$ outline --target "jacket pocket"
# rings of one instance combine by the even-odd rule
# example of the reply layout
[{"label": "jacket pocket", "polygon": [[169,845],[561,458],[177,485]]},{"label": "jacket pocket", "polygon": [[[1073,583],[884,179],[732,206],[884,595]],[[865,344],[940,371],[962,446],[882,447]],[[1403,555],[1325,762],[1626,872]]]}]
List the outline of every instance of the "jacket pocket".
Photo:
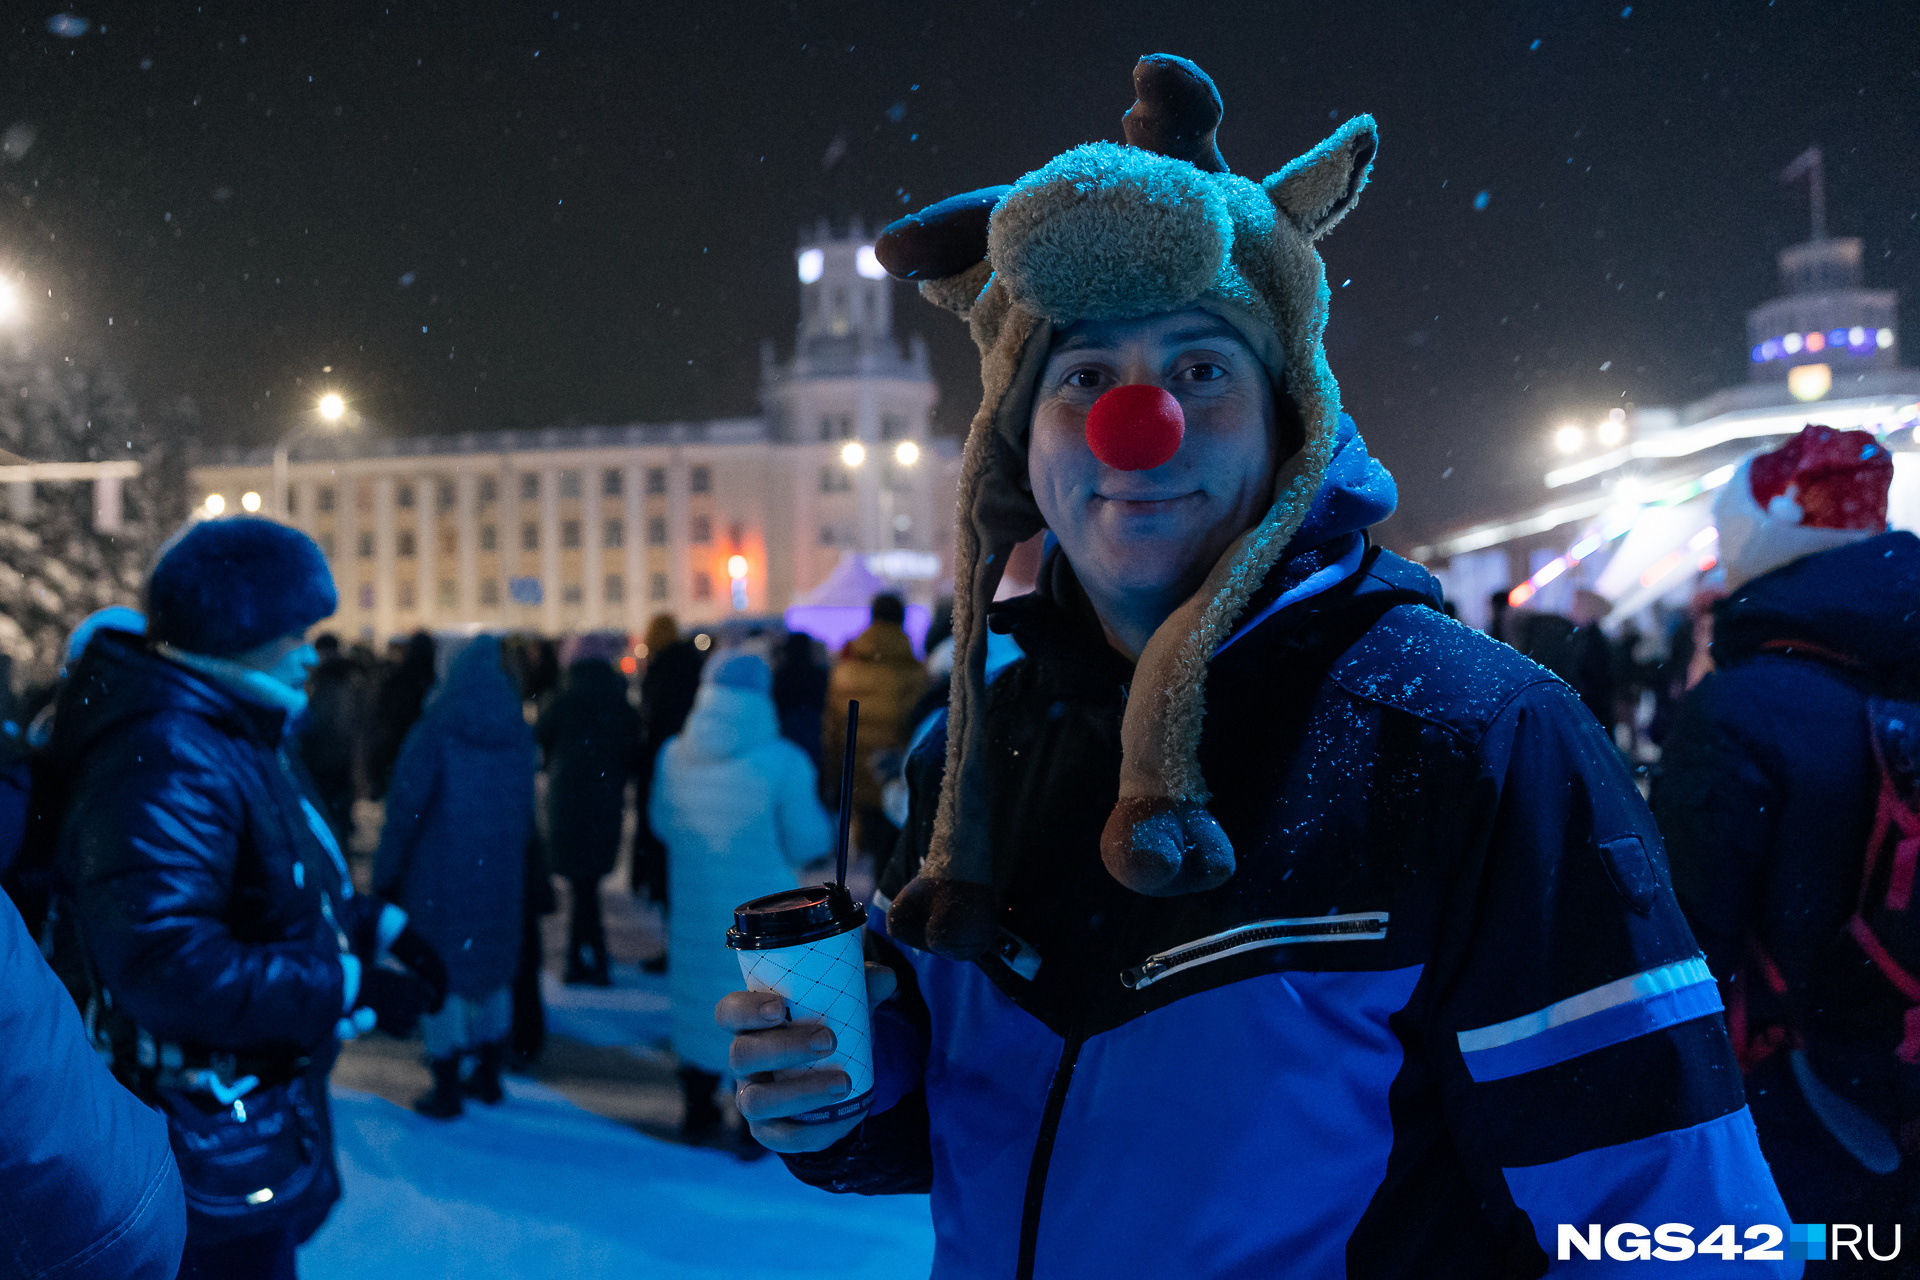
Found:
[{"label": "jacket pocket", "polygon": [[1194,940],[1149,957],[1139,965],[1123,971],[1119,977],[1126,987],[1138,991],[1175,973],[1208,962],[1259,949],[1310,943],[1380,940],[1386,938],[1389,916],[1385,910],[1313,917],[1283,918],[1252,922]]}]

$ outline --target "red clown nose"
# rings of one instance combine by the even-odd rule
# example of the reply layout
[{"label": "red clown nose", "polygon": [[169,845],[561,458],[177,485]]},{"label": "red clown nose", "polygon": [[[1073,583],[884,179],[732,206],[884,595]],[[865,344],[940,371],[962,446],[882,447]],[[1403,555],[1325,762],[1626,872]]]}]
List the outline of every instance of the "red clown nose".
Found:
[{"label": "red clown nose", "polygon": [[1087,444],[1099,462],[1118,470],[1133,471],[1152,469],[1169,461],[1180,448],[1184,434],[1184,414],[1178,399],[1161,387],[1142,384],[1118,386],[1101,395],[1088,412],[1085,428]]}]

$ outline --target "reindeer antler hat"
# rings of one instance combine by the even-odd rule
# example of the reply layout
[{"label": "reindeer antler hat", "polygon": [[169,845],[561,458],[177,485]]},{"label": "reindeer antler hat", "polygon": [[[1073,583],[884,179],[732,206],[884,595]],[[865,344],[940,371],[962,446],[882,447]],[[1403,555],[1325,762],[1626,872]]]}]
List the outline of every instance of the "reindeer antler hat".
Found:
[{"label": "reindeer antler hat", "polygon": [[[1135,102],[1123,119],[1127,145],[1097,142],[1075,147],[1013,184],[955,196],[889,226],[875,250],[892,275],[920,282],[922,296],[964,317],[981,352],[984,395],[966,441],[960,490],[954,631],[956,647],[945,773],[929,853],[887,912],[888,932],[905,943],[963,960],[982,955],[996,939],[998,894],[986,812],[991,801],[986,763],[986,615],[1013,546],[1042,530],[1044,519],[1024,484],[1033,398],[1055,329],[1086,319],[1128,318],[1199,308],[1228,322],[1260,358],[1281,404],[1295,407],[1304,444],[1279,468],[1269,511],[1224,551],[1201,587],[1156,630],[1139,657],[1123,722],[1120,797],[1102,832],[1102,860],[1118,881],[1143,894],[1173,896],[1216,888],[1235,871],[1232,844],[1205,807],[1211,797],[1197,761],[1207,664],[1300,526],[1325,476],[1339,413],[1339,394],[1321,347],[1330,296],[1315,242],[1350,210],[1367,178],[1378,141],[1372,117],[1355,116],[1315,148],[1258,183],[1230,173],[1214,141],[1223,106],[1212,80],[1188,59],[1155,53],[1134,67]],[[1157,425],[1121,414],[1107,440],[1089,442],[1108,465],[1140,470],[1172,456],[1149,440]]]}]

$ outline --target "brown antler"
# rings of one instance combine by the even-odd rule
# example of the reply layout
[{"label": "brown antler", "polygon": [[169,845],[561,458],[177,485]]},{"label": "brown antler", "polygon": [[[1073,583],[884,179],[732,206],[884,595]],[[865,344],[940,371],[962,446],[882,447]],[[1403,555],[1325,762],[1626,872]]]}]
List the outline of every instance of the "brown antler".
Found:
[{"label": "brown antler", "polygon": [[1190,60],[1170,54],[1152,54],[1139,59],[1133,73],[1136,101],[1122,119],[1128,145],[1189,162],[1205,172],[1230,172],[1216,144],[1215,133],[1224,113],[1222,98],[1210,77]]},{"label": "brown antler", "polygon": [[919,281],[938,280],[956,276],[987,257],[989,219],[994,207],[1011,187],[1003,185],[984,188],[950,197],[886,226],[875,241],[875,254],[883,266],[896,278]]}]

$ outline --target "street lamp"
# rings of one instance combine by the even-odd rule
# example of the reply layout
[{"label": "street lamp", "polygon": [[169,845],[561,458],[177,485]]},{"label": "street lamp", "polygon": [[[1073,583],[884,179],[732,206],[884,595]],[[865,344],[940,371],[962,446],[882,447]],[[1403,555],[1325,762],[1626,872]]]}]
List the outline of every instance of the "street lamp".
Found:
[{"label": "street lamp", "polygon": [[19,317],[21,310],[20,294],[17,286],[11,280],[0,276],[0,323],[9,322]]},{"label": "street lamp", "polygon": [[219,517],[225,510],[225,498],[216,492],[207,496],[203,506],[210,517]]},{"label": "street lamp", "polygon": [[865,446],[857,441],[848,441],[840,451],[840,456],[843,463],[850,468],[857,468],[863,464],[866,454]]},{"label": "street lamp", "polygon": [[[291,443],[304,433],[304,425],[297,425],[275,444],[272,462],[271,514],[277,518],[285,519],[289,476]],[[346,413],[346,405],[342,396],[332,391],[320,396],[315,406],[315,413],[327,424],[338,424]]]},{"label": "street lamp", "polygon": [[896,460],[900,465],[909,467],[915,464],[919,456],[919,448],[915,442],[909,440],[900,442],[894,451]]},{"label": "street lamp", "polygon": [[1578,452],[1585,444],[1585,433],[1579,425],[1569,423],[1559,428],[1554,436],[1556,448],[1562,453],[1569,454]]},{"label": "street lamp", "polygon": [[260,510],[262,503],[260,493],[249,491],[242,495],[241,506],[247,513],[256,513]]}]

